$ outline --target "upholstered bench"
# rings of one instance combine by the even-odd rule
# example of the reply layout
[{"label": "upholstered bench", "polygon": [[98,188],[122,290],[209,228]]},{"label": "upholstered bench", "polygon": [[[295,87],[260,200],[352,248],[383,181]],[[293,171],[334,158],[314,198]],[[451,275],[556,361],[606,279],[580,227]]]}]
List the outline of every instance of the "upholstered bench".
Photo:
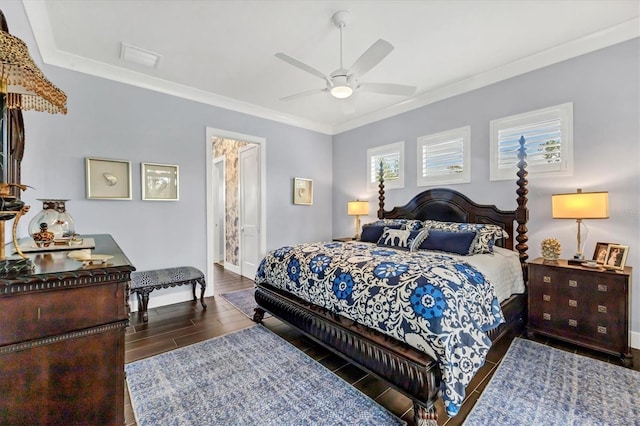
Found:
[{"label": "upholstered bench", "polygon": [[166,288],[191,284],[193,291],[193,298],[197,301],[196,292],[196,284],[199,283],[201,288],[200,301],[204,310],[207,306],[204,301],[204,296],[206,285],[203,272],[194,267],[186,266],[144,271],[135,271],[131,273],[130,293],[137,293],[139,305],[139,312],[143,312],[143,321],[148,322],[148,313],[147,311],[150,292],[156,289]]}]

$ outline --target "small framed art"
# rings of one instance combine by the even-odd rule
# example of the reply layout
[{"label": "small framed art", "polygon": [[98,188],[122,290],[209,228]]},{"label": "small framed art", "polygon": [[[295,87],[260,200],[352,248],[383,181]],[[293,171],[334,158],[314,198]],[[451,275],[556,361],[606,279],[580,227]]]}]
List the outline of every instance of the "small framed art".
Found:
[{"label": "small framed art", "polygon": [[86,176],[86,198],[91,199],[118,200],[132,200],[131,179],[131,162],[124,160],[120,160],[96,158],[91,158],[87,157],[85,160]]},{"label": "small framed art", "polygon": [[179,200],[179,167],[176,165],[148,163],[141,163],[142,189],[142,200],[169,201],[175,201]]},{"label": "small framed art", "polygon": [[311,179],[299,178],[293,178],[293,203],[300,205],[313,205],[313,182]]},{"label": "small framed art", "polygon": [[598,242],[597,241],[592,261],[593,260],[595,261],[599,264],[604,264],[607,257],[607,250],[609,245],[611,244],[615,244],[617,243]]},{"label": "small framed art", "polygon": [[609,244],[607,250],[606,259],[604,265],[606,268],[620,270],[624,269],[629,249],[629,246],[626,246],[614,244]]}]

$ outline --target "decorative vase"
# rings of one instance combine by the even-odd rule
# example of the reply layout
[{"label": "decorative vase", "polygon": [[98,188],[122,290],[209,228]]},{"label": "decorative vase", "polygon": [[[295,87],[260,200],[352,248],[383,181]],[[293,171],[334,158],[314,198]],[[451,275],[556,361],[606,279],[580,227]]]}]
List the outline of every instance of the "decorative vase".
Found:
[{"label": "decorative vase", "polygon": [[55,199],[39,199],[43,204],[43,210],[38,213],[30,222],[28,231],[31,237],[35,239],[35,235],[41,232],[41,224],[47,224],[47,231],[53,233],[55,239],[61,239],[70,238],[75,235],[75,227],[73,219],[70,214],[66,211],[66,207],[65,202],[69,200]]},{"label": "decorative vase", "polygon": [[558,240],[554,238],[547,238],[542,241],[541,244],[542,258],[548,261],[554,261],[560,258],[561,250],[561,246]]}]

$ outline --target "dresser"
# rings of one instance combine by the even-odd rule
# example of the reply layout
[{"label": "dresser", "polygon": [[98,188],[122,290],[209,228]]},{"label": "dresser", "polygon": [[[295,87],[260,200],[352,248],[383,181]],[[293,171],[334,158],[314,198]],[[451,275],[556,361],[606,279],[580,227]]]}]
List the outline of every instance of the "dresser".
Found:
[{"label": "dresser", "polygon": [[629,343],[630,289],[632,269],[628,267],[620,271],[587,268],[567,264],[566,260],[559,260],[552,263],[545,263],[541,257],[528,264],[529,277],[528,320],[527,330],[530,337],[539,334],[556,338],[581,346],[620,357],[625,366],[632,367],[632,358]]},{"label": "dresser", "polygon": [[0,277],[0,424],[24,425],[124,425],[124,336],[128,321],[127,288],[131,271],[135,269],[110,235],[84,235],[95,240],[94,253],[114,256],[106,264],[86,265],[67,257],[68,251],[61,251],[27,254],[37,267],[32,274],[13,277]]}]

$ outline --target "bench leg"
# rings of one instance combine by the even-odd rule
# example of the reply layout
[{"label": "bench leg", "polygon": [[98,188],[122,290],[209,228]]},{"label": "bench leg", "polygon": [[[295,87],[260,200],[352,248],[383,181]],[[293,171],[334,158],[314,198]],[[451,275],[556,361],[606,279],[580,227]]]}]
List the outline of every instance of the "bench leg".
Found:
[{"label": "bench leg", "polygon": [[[199,282],[201,288],[200,301],[204,311],[205,309],[206,311],[207,306],[204,300],[204,295],[206,287],[206,282],[204,278],[201,279],[197,281]],[[194,297],[195,295],[195,284],[194,286]]]},{"label": "bench leg", "polygon": [[197,300],[196,291],[196,285],[199,283],[201,287],[200,301],[204,311],[205,309],[206,311],[207,306],[204,300],[204,295],[206,287],[206,282],[203,277],[202,279],[199,279],[192,282],[193,300]]},{"label": "bench leg", "polygon": [[139,312],[143,312],[143,322],[148,322],[148,309],[149,293],[154,289],[142,289],[138,294],[139,300],[142,299],[141,302],[142,302],[139,307]]}]

